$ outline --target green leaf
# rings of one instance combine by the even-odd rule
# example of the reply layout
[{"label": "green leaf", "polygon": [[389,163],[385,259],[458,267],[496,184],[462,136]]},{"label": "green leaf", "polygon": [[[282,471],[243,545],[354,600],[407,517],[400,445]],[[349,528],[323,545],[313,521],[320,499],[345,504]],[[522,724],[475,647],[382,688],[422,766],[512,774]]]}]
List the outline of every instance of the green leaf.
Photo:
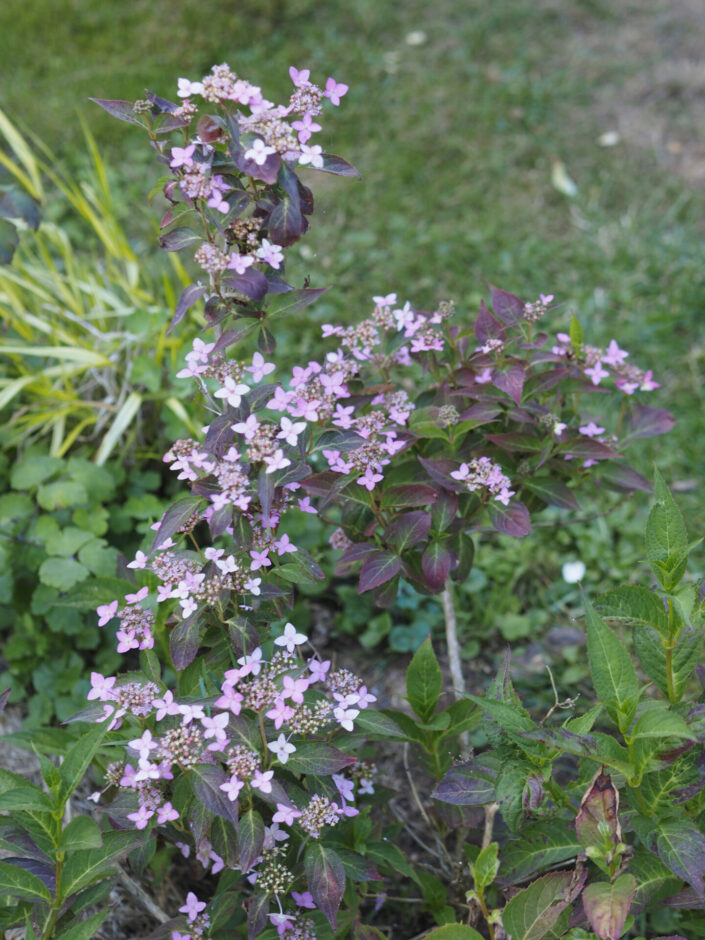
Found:
[{"label": "green leaf", "polygon": [[357,758],[352,755],[346,754],[334,746],[321,742],[313,742],[309,741],[297,745],[296,752],[291,755],[287,763],[287,768],[294,772],[305,774],[328,775],[336,773],[357,762]]},{"label": "green leaf", "polygon": [[484,698],[468,694],[467,698],[476,704],[504,731],[515,734],[521,734],[530,731],[536,727],[535,723],[528,717],[520,712],[519,707],[488,698]]},{"label": "green leaf", "polygon": [[[637,890],[633,899],[631,913],[637,914],[662,898],[673,895],[679,890],[681,883],[680,879],[675,877],[656,855],[639,846],[635,850],[633,858],[629,861],[629,871],[637,879]],[[642,793],[644,783],[657,775],[650,775],[642,782]]]},{"label": "green leaf", "polygon": [[81,922],[73,925],[56,936],[56,940],[91,940],[98,932],[100,927],[111,912],[110,907],[95,914]]},{"label": "green leaf", "polygon": [[626,730],[633,720],[639,698],[639,683],[632,660],[613,631],[607,627],[595,611],[588,599],[584,597],[587,625],[587,645],[589,666],[594,687],[598,697],[610,716],[622,731]]},{"label": "green leaf", "polygon": [[10,484],[14,490],[26,490],[37,486],[53,476],[64,466],[64,462],[59,458],[40,455],[25,458],[14,464],[10,477]]},{"label": "green leaf", "polygon": [[241,816],[238,825],[238,847],[240,868],[244,873],[249,870],[261,854],[264,840],[264,823],[261,816],[257,811],[251,809]]},{"label": "green leaf", "polygon": [[503,926],[507,935],[525,940],[542,940],[556,922],[561,913],[571,902],[573,894],[571,887],[573,872],[558,872],[543,876],[510,899],[503,911]]},{"label": "green leaf", "polygon": [[47,794],[37,787],[25,782],[24,786],[8,790],[0,796],[0,811],[31,811],[52,814],[55,810],[54,804]]},{"label": "green leaf", "polygon": [[569,331],[570,340],[574,350],[579,350],[583,342],[583,333],[581,325],[574,313],[571,317],[571,321]]},{"label": "green leaf", "polygon": [[435,929],[425,935],[425,940],[482,940],[482,936],[474,929],[465,925],[459,924],[447,924],[443,926]]},{"label": "green leaf", "polygon": [[51,903],[51,895],[45,884],[35,875],[21,867],[0,860],[0,895],[8,895],[19,898],[38,898],[47,902]]},{"label": "green leaf", "polygon": [[98,848],[102,846],[102,835],[96,822],[90,816],[75,816],[68,824],[61,833],[59,847],[71,851],[82,849]]},{"label": "green leaf", "polygon": [[70,480],[61,480],[56,482],[40,485],[37,495],[37,501],[43,509],[51,511],[75,507],[83,505],[89,501],[87,492],[83,484]]},{"label": "green leaf", "polygon": [[660,582],[670,591],[680,580],[687,564],[687,554],[683,556],[688,547],[687,530],[681,513],[657,469],[654,478],[654,495],[657,501],[650,511],[647,521],[645,540],[647,559]]},{"label": "green leaf", "polygon": [[502,854],[503,872],[500,883],[513,884],[526,880],[539,873],[544,869],[548,869],[577,856],[581,851],[581,846],[572,827],[567,825],[562,821],[553,821],[548,819],[522,827],[518,838],[505,844]]},{"label": "green leaf", "polygon": [[475,884],[476,890],[481,891],[493,883],[497,875],[500,864],[498,856],[498,851],[499,847],[498,843],[492,842],[481,850],[471,867]]},{"label": "green leaf", "polygon": [[583,906],[592,928],[599,937],[608,940],[617,940],[621,936],[637,885],[636,879],[630,874],[622,874],[613,883],[599,882],[588,885],[583,892]]},{"label": "green leaf", "polygon": [[89,728],[68,750],[60,767],[61,783],[60,798],[64,804],[71,796],[84,777],[89,766],[100,746],[107,732],[109,722],[103,722]]},{"label": "green leaf", "polygon": [[[641,626],[634,629],[634,647],[644,671],[665,695],[669,694],[666,670],[666,651],[657,632],[649,627]],[[678,645],[672,650],[672,665],[673,681],[676,700],[680,700],[685,692],[690,678],[702,655],[702,639],[701,632],[686,628],[680,634]]]},{"label": "green leaf", "polygon": [[597,608],[605,618],[623,620],[631,623],[651,626],[662,636],[667,640],[670,635],[667,612],[661,599],[658,595],[644,587],[631,585],[621,587],[598,598]]},{"label": "green leaf", "polygon": [[16,227],[10,222],[0,217],[0,265],[10,265],[19,241],[18,233]]},{"label": "green leaf", "polygon": [[103,833],[103,845],[99,848],[79,850],[69,855],[65,863],[61,880],[62,897],[65,898],[94,882],[113,875],[112,864],[145,839],[144,833],[117,831]]},{"label": "green leaf", "polygon": [[663,740],[671,737],[692,740],[697,740],[696,736],[692,733],[685,721],[677,714],[669,710],[664,703],[659,703],[658,706],[650,708],[639,716],[629,735],[633,740],[646,739],[652,739]]},{"label": "green leaf", "polygon": [[81,563],[71,558],[51,557],[44,560],[40,566],[38,572],[39,580],[44,584],[62,590],[69,590],[73,587],[87,578],[90,571]]},{"label": "green leaf", "polygon": [[414,711],[423,722],[429,720],[434,712],[442,689],[442,675],[440,667],[433,651],[430,636],[428,636],[417,650],[406,672],[406,682],[407,698]]}]

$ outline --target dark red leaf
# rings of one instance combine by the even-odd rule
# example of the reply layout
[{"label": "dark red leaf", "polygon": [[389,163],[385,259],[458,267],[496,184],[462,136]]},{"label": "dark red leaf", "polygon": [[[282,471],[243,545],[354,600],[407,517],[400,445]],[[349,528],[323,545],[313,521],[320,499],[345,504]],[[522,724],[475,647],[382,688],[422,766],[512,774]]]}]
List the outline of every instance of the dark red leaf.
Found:
[{"label": "dark red leaf", "polygon": [[247,908],[247,932],[248,940],[253,940],[260,935],[268,924],[268,918],[270,907],[270,898],[268,894],[257,894],[247,899],[244,903]]},{"label": "dark red leaf", "polygon": [[517,296],[490,285],[491,299],[492,308],[495,315],[506,324],[513,325],[522,320],[524,312],[524,302]]},{"label": "dark red leaf", "polygon": [[299,206],[298,200],[295,201],[285,196],[273,209],[267,222],[267,226],[269,237],[273,243],[285,247],[295,243],[301,236],[304,224],[304,219]]},{"label": "dark red leaf", "polygon": [[675,424],[675,418],[666,410],[644,405],[638,403],[634,408],[629,420],[631,431],[625,438],[625,442],[633,439],[657,436],[670,432]]},{"label": "dark red leaf", "polygon": [[488,504],[488,509],[490,520],[494,528],[501,533],[521,538],[529,534],[531,528],[530,515],[525,505],[520,502],[511,502],[507,507],[497,501],[493,501]]},{"label": "dark red leaf", "polygon": [[403,484],[391,487],[382,493],[382,508],[397,507],[426,506],[433,504],[440,494],[433,487],[423,484]]},{"label": "dark red leaf", "polygon": [[113,117],[123,121],[141,126],[144,126],[141,121],[137,118],[133,109],[133,103],[128,101],[111,99],[88,98],[92,101],[97,104]]},{"label": "dark red leaf", "polygon": [[249,323],[247,325],[233,328],[222,333],[220,337],[217,339],[211,354],[216,354],[243,339],[253,328],[253,324]]},{"label": "dark red leaf", "polygon": [[384,584],[374,589],[372,592],[376,606],[385,609],[393,605],[397,598],[399,586],[399,576],[396,576]]},{"label": "dark red leaf", "polygon": [[260,271],[254,268],[250,268],[242,275],[228,275],[222,279],[222,283],[228,287],[237,291],[257,302],[261,301],[267,293],[269,285],[266,276]]},{"label": "dark red leaf", "polygon": [[358,170],[344,159],[334,154],[322,154],[323,162],[323,167],[318,169],[337,175],[356,178],[360,178],[360,174]]},{"label": "dark red leaf", "polygon": [[362,542],[360,543],[355,543],[346,549],[336,565],[334,573],[338,576],[344,576],[351,573],[355,568],[359,564],[372,553],[377,550],[375,543]]},{"label": "dark red leaf", "polygon": [[335,851],[316,842],[308,845],[305,853],[304,864],[309,889],[316,905],[326,917],[335,930],[336,925],[337,912],[341,902],[345,887],[345,871],[342,861]]},{"label": "dark red leaf", "polygon": [[316,300],[323,294],[328,291],[330,287],[322,288],[302,288],[287,293],[281,300],[273,302],[267,314],[270,319],[286,316],[305,308]]},{"label": "dark red leaf", "polygon": [[175,311],[167,331],[169,333],[178,325],[188,311],[206,292],[206,288],[196,284],[191,284],[184,289],[181,294],[177,303]]},{"label": "dark red leaf", "polygon": [[245,150],[238,147],[231,147],[231,154],[237,167],[243,172],[255,179],[261,180],[269,184],[274,184],[277,180],[278,175],[281,163],[281,158],[279,154],[269,154],[262,165],[257,164],[254,160],[245,159]]},{"label": "dark red leaf", "polygon": [[221,784],[227,783],[228,777],[225,772],[218,764],[196,764],[189,772],[195,796],[204,807],[212,813],[236,825],[238,824],[237,807],[235,803],[231,802],[220,788]]},{"label": "dark red leaf", "polygon": [[435,532],[444,532],[452,523],[456,517],[458,509],[458,497],[453,493],[445,491],[440,493],[431,510],[431,523]]},{"label": "dark red leaf", "polygon": [[168,508],[155,535],[150,551],[151,553],[170,537],[174,536],[184,525],[193,513],[202,506],[203,500],[198,496],[186,496],[176,501]]},{"label": "dark red leaf", "polygon": [[501,323],[491,315],[483,300],[480,304],[480,309],[474,325],[475,336],[479,345],[483,345],[487,343],[488,339],[495,338],[503,341],[505,338],[505,332]]},{"label": "dark red leaf", "polygon": [[560,367],[547,370],[531,376],[526,380],[524,391],[526,398],[534,398],[553,388],[560,382],[570,374],[570,368],[566,367]]},{"label": "dark red leaf", "polygon": [[534,477],[525,481],[523,485],[529,492],[534,493],[547,504],[555,506],[559,508],[575,510],[580,508],[573,491],[565,484],[552,478]]},{"label": "dark red leaf", "polygon": [[178,251],[187,247],[202,243],[203,237],[187,227],[178,227],[159,238],[159,243],[162,249],[169,251]]},{"label": "dark red leaf", "polygon": [[502,409],[496,405],[492,403],[484,401],[480,401],[461,412],[459,416],[459,421],[465,421],[488,422],[492,420],[501,413]]},{"label": "dark red leaf", "polygon": [[400,516],[385,529],[383,536],[385,542],[395,548],[398,552],[402,552],[423,540],[429,532],[431,524],[431,516],[423,510],[407,512]]},{"label": "dark red leaf", "polygon": [[524,369],[520,366],[514,364],[508,371],[500,373],[496,371],[493,373],[492,384],[497,388],[507,393],[516,404],[520,404],[522,398],[522,394],[525,377]]},{"label": "dark red leaf", "polygon": [[422,571],[429,589],[436,592],[442,589],[448,577],[453,559],[450,551],[442,542],[430,542],[424,550],[421,560]]},{"label": "dark red leaf", "polygon": [[458,806],[481,805],[493,802],[495,798],[495,785],[498,773],[498,769],[490,760],[489,764],[482,756],[452,767],[436,787],[432,794],[433,798],[443,802]]},{"label": "dark red leaf", "polygon": [[582,437],[565,442],[561,441],[560,450],[575,457],[579,457],[599,460],[613,458],[617,455],[606,445],[598,441],[586,437]]},{"label": "dark red leaf", "polygon": [[398,574],[401,568],[401,559],[390,551],[375,551],[364,560],[360,573],[358,592],[362,593],[383,584]]},{"label": "dark red leaf", "polygon": [[186,619],[181,621],[172,629],[169,640],[170,655],[175,669],[180,672],[193,662],[198,652],[201,635],[204,629],[204,625],[198,611]]},{"label": "dark red leaf", "polygon": [[429,459],[418,457],[419,461],[426,471],[431,479],[440,484],[443,488],[456,492],[465,492],[465,488],[461,482],[450,476],[451,472],[457,471],[460,465],[459,461],[455,461],[447,458]]},{"label": "dark red leaf", "polygon": [[649,493],[653,490],[649,481],[626,463],[615,460],[605,464],[600,476],[601,482],[610,489],[620,492],[630,492],[637,490]]}]

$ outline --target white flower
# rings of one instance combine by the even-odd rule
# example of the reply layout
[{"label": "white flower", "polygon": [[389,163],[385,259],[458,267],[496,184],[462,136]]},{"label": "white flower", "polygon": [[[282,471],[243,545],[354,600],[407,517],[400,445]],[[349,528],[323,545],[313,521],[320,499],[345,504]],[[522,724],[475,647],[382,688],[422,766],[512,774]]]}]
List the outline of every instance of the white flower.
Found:
[{"label": "white flower", "polygon": [[276,153],[276,149],[272,147],[268,147],[263,140],[258,138],[253,141],[252,147],[249,150],[245,151],[244,156],[246,160],[251,160],[261,167],[264,164],[268,155]]},{"label": "white flower", "polygon": [[562,567],[562,576],[564,581],[570,584],[580,582],[583,578],[586,572],[586,565],[581,561],[576,561],[574,562],[567,562]]},{"label": "white flower", "polygon": [[296,646],[305,643],[308,638],[306,635],[297,633],[296,629],[292,623],[287,623],[285,627],[284,634],[278,637],[274,641],[275,645],[284,646],[289,653],[293,653]]},{"label": "white flower", "polygon": [[276,741],[268,743],[268,747],[277,757],[282,764],[287,763],[290,754],[294,753],[296,750],[295,746],[289,743],[286,739],[284,734],[280,733]]}]

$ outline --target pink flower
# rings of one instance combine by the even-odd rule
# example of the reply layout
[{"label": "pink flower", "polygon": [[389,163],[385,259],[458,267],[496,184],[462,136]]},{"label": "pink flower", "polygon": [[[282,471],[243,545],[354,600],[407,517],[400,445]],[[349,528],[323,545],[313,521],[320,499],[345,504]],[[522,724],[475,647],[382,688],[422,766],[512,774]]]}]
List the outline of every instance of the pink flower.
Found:
[{"label": "pink flower", "polygon": [[359,714],[359,709],[350,708],[346,709],[341,706],[334,709],[334,716],[343,729],[349,731],[353,731],[353,721]]},{"label": "pink flower", "polygon": [[295,679],[288,675],[284,675],[282,680],[283,684],[282,699],[291,698],[294,703],[301,704],[304,702],[303,694],[308,688],[310,683],[309,679],[301,677]]},{"label": "pink flower", "polygon": [[344,373],[341,371],[335,371],[332,375],[320,374],[320,381],[325,394],[338,398],[349,397],[348,391],[344,383]]},{"label": "pink flower", "polygon": [[195,144],[190,144],[186,148],[172,147],[171,150],[171,156],[172,158],[169,164],[171,168],[178,168],[184,166],[188,167],[193,165],[192,155],[195,151]]},{"label": "pink flower", "polygon": [[248,268],[255,263],[254,257],[247,255],[242,255],[237,252],[232,252],[227,267],[230,270],[235,270],[236,274],[243,276]]},{"label": "pink flower", "polygon": [[265,472],[267,475],[280,469],[284,469],[291,464],[291,461],[284,457],[283,449],[277,449],[274,454],[268,457],[264,457],[264,462],[267,468]]},{"label": "pink flower", "polygon": [[138,811],[127,815],[127,818],[135,823],[135,827],[139,830],[146,828],[149,820],[154,815],[154,811],[147,809],[146,805],[141,805]]},{"label": "pink flower", "polygon": [[295,808],[285,804],[277,803],[277,812],[272,816],[273,822],[282,823],[289,826],[293,825],[295,819],[301,817],[301,812]]},{"label": "pink flower", "polygon": [[292,422],[287,416],[282,416],[280,423],[281,431],[276,435],[277,439],[282,439],[291,446],[295,446],[299,436],[306,428],[306,422]]},{"label": "pink flower", "polygon": [[157,822],[161,825],[167,822],[175,820],[179,818],[179,813],[175,810],[170,802],[167,802],[157,809]]},{"label": "pink flower", "polygon": [[215,707],[229,709],[235,715],[239,715],[241,710],[241,704],[243,700],[243,695],[238,692],[235,692],[232,686],[226,683],[222,688],[222,694],[214,703]]},{"label": "pink flower", "polygon": [[101,701],[107,701],[113,698],[112,688],[116,681],[116,677],[111,677],[107,678],[96,672],[91,672],[91,685],[92,687],[87,696],[88,700],[98,699]]},{"label": "pink flower", "polygon": [[252,559],[250,566],[250,570],[253,571],[257,570],[263,567],[269,567],[273,564],[269,558],[267,547],[263,551],[251,550],[249,553]]},{"label": "pink flower", "polygon": [[272,243],[264,237],[257,251],[257,255],[260,260],[268,264],[277,271],[279,269],[284,259],[284,255],[280,246]]},{"label": "pink flower", "polygon": [[292,890],[291,894],[292,898],[297,905],[297,906],[308,909],[315,909],[316,907],[311,893],[307,891],[300,893]]},{"label": "pink flower", "polygon": [[219,786],[220,790],[226,793],[229,800],[233,802],[237,799],[240,792],[244,786],[244,783],[235,776],[232,776],[229,781]]},{"label": "pink flower", "polygon": [[258,647],[253,650],[252,654],[245,655],[237,660],[238,664],[242,667],[240,671],[240,675],[243,679],[248,674],[258,675],[262,667],[262,649]]},{"label": "pink flower", "polygon": [[167,690],[162,699],[152,699],[152,706],[157,709],[155,718],[159,722],[166,716],[179,714],[179,706],[174,701],[172,690]]},{"label": "pink flower", "polygon": [[373,296],[372,301],[378,306],[382,307],[395,305],[397,302],[397,293],[392,293],[382,296]]},{"label": "pink flower", "polygon": [[320,145],[309,146],[301,143],[301,153],[298,162],[301,166],[309,164],[314,168],[323,168],[324,164],[322,149]]},{"label": "pink flower", "polygon": [[593,366],[584,369],[584,374],[590,377],[593,384],[596,386],[600,384],[601,380],[609,375],[608,371],[603,369],[602,366],[601,360],[598,360]]},{"label": "pink flower", "polygon": [[328,98],[334,106],[338,106],[340,103],[340,99],[349,91],[349,86],[342,83],[337,83],[335,79],[331,77],[329,77],[326,82],[324,96]]},{"label": "pink flower", "polygon": [[639,387],[642,391],[649,391],[654,389],[660,387],[660,383],[653,381],[652,376],[652,371],[648,370],[645,374],[643,379]]},{"label": "pink flower", "polygon": [[259,422],[254,414],[251,414],[246,421],[235,424],[231,426],[235,432],[244,436],[247,442],[251,442],[254,438],[256,433],[260,426]]},{"label": "pink flower", "polygon": [[135,559],[127,565],[127,568],[136,569],[145,569],[148,558],[141,550],[136,553]]},{"label": "pink flower", "polygon": [[302,512],[312,514],[318,514],[317,509],[311,505],[311,497],[306,497],[304,498],[299,498],[298,500],[299,508]]},{"label": "pink flower", "polygon": [[271,373],[275,368],[275,364],[266,362],[264,358],[260,352],[255,352],[252,359],[252,365],[247,367],[246,370],[251,373],[255,382],[259,382],[265,376]]},{"label": "pink flower", "polygon": [[194,921],[200,912],[202,912],[206,907],[206,902],[201,902],[193,892],[188,892],[185,905],[179,908],[179,912],[187,915],[189,922]]},{"label": "pink flower", "polygon": [[149,588],[145,586],[135,593],[125,595],[125,601],[129,604],[136,604],[142,601],[148,596],[149,592]]},{"label": "pink flower", "polygon": [[99,606],[96,611],[99,617],[98,626],[103,626],[116,616],[118,610],[119,604],[116,599],[109,604]]},{"label": "pink flower", "polygon": [[285,722],[289,720],[294,714],[294,709],[287,705],[283,698],[277,698],[272,708],[264,714],[273,721],[276,730],[279,730]]},{"label": "pink flower", "polygon": [[626,351],[620,349],[616,341],[612,339],[605,353],[602,357],[602,361],[606,364],[612,366],[620,365],[629,355]]},{"label": "pink flower", "polygon": [[299,70],[292,66],[289,69],[289,74],[293,83],[297,87],[302,87],[309,83],[310,76],[310,69],[303,69]]},{"label": "pink flower", "polygon": [[314,659],[310,659],[308,663],[311,674],[311,682],[324,681],[331,665],[331,661],[320,662]]},{"label": "pink flower", "polygon": [[368,466],[363,476],[357,479],[358,484],[365,487],[368,491],[372,491],[377,483],[384,479],[382,473],[375,473],[372,467]]},{"label": "pink flower", "polygon": [[139,752],[140,758],[148,758],[150,752],[158,747],[158,743],[152,737],[150,730],[146,729],[141,737],[141,738],[131,740],[128,745],[130,748]]},{"label": "pink flower", "polygon": [[201,720],[201,724],[205,730],[204,734],[204,738],[214,737],[215,741],[220,743],[226,741],[227,737],[224,730],[227,726],[230,716],[226,711],[211,718],[204,716]]},{"label": "pink flower", "polygon": [[591,437],[595,437],[605,432],[605,427],[599,427],[595,422],[591,421],[589,423],[583,426],[579,427],[579,433],[585,436]]},{"label": "pink flower", "polygon": [[303,115],[302,119],[292,122],[292,129],[297,130],[299,142],[303,144],[309,140],[313,133],[321,130],[321,126],[313,121],[311,114],[307,112]]},{"label": "pink flower", "polygon": [[251,786],[259,790],[263,793],[267,794],[272,792],[272,786],[271,781],[274,775],[273,769],[265,772],[259,771],[255,772],[250,782]]},{"label": "pink flower", "polygon": [[277,552],[279,557],[287,553],[294,553],[298,551],[298,547],[291,542],[287,533],[285,533],[278,540],[273,541],[273,546]]}]

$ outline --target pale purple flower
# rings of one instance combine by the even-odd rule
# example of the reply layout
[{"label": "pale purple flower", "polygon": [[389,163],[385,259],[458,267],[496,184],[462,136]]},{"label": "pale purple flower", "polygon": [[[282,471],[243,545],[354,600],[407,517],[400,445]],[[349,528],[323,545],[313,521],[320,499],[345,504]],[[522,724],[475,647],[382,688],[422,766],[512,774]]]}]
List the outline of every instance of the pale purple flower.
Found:
[{"label": "pale purple flower", "polygon": [[293,653],[296,646],[307,642],[308,637],[302,633],[298,633],[295,627],[292,623],[286,623],[283,635],[274,639],[274,644],[286,648],[287,652]]},{"label": "pale purple flower", "polygon": [[264,457],[263,460],[266,466],[266,474],[272,473],[280,469],[284,469],[291,464],[291,461],[285,457],[282,449],[277,449],[273,455]]},{"label": "pale purple flower", "polygon": [[296,69],[293,65],[289,69],[289,74],[293,83],[297,87],[302,87],[311,83],[309,82],[310,76],[310,69]]},{"label": "pale purple flower", "polygon": [[193,892],[188,892],[185,905],[179,908],[179,912],[187,915],[189,922],[194,921],[200,912],[201,912],[207,907],[206,902],[201,902]]},{"label": "pale purple flower", "polygon": [[136,553],[135,559],[127,565],[127,568],[136,569],[144,569],[146,566],[148,558],[141,550]]},{"label": "pale purple flower", "polygon": [[264,714],[273,721],[276,730],[279,730],[285,722],[289,720],[294,714],[294,709],[287,705],[284,699],[280,697],[275,702],[272,708]]},{"label": "pale purple flower", "polygon": [[158,742],[154,740],[150,730],[146,729],[140,738],[131,740],[128,744],[130,748],[139,752],[139,756],[144,759],[149,757],[150,752],[158,747]]},{"label": "pale purple flower", "polygon": [[291,446],[295,446],[299,435],[306,429],[306,422],[293,422],[287,417],[283,415],[280,421],[281,430],[276,437],[283,440]]},{"label": "pale purple flower", "polygon": [[172,158],[169,164],[171,168],[178,168],[183,166],[188,167],[192,166],[193,164],[192,156],[195,151],[195,144],[191,144],[184,148],[176,147],[171,147],[171,156]]},{"label": "pale purple flower", "polygon": [[293,393],[285,391],[282,387],[277,387],[274,393],[274,397],[267,403],[266,407],[274,410],[281,411],[286,410],[294,396]]},{"label": "pale purple flower", "polygon": [[309,140],[313,133],[321,130],[321,125],[314,122],[311,114],[306,112],[300,120],[292,122],[292,129],[297,130],[299,142],[303,144]]},{"label": "pale purple flower", "polygon": [[195,94],[202,94],[203,90],[203,86],[202,82],[192,82],[185,78],[179,78],[177,95],[181,98],[185,98]]},{"label": "pale purple flower", "polygon": [[311,658],[308,663],[311,674],[311,682],[324,681],[331,665],[331,661],[325,661],[321,662]]},{"label": "pale purple flower", "polygon": [[373,702],[377,701],[377,697],[371,694],[367,691],[367,687],[363,684],[358,690],[357,694],[358,698],[357,703],[361,709],[367,708]]},{"label": "pale purple flower", "polygon": [[171,716],[181,713],[178,705],[174,700],[172,690],[167,690],[161,699],[157,698],[152,700],[153,707],[157,709],[156,716],[157,723],[168,715]]},{"label": "pale purple flower", "polygon": [[382,473],[375,473],[372,467],[368,466],[365,471],[365,474],[356,481],[359,485],[364,486],[370,493],[375,487],[376,483],[377,483],[384,479]]},{"label": "pale purple flower", "polygon": [[343,83],[338,83],[334,78],[329,77],[326,82],[324,96],[328,98],[334,106],[338,106],[340,103],[340,99],[349,91],[349,86]]},{"label": "pale purple flower", "polygon": [[321,374],[320,381],[323,387],[324,393],[337,398],[349,397],[348,391],[344,383],[344,373],[341,371],[336,371],[331,375]]},{"label": "pale purple flower", "polygon": [[149,593],[149,589],[146,585],[139,590],[135,593],[127,594],[125,596],[125,601],[129,604],[135,604],[139,603],[147,597]]},{"label": "pale purple flower", "polygon": [[301,677],[295,679],[288,675],[283,675],[283,681],[282,699],[291,698],[294,703],[301,704],[304,702],[303,694],[308,688],[310,683],[309,679]]},{"label": "pale purple flower", "polygon": [[372,299],[376,306],[383,307],[395,305],[397,302],[397,293],[392,293],[382,296],[373,296]]},{"label": "pale purple flower", "polygon": [[240,422],[231,426],[235,432],[244,436],[247,442],[251,442],[254,438],[260,426],[259,422],[254,414],[251,414],[244,422]]},{"label": "pale purple flower", "polygon": [[154,811],[148,809],[146,805],[141,805],[138,811],[127,815],[127,818],[134,822],[135,826],[138,830],[145,829],[150,818],[154,816]]},{"label": "pale purple flower", "polygon": [[604,433],[606,429],[597,425],[595,422],[591,421],[589,423],[578,428],[580,434],[592,438]]},{"label": "pale purple flower", "polygon": [[182,716],[182,725],[189,725],[193,720],[200,720],[204,717],[203,706],[197,705],[182,704],[178,706],[179,712]]},{"label": "pale purple flower", "polygon": [[268,749],[273,752],[282,764],[286,764],[290,754],[295,753],[296,747],[288,742],[284,734],[281,732],[276,740],[268,743]]},{"label": "pale purple flower", "polygon": [[302,512],[307,513],[314,514],[318,514],[318,510],[311,505],[311,498],[307,496],[307,497],[298,499],[299,508]]},{"label": "pale purple flower", "polygon": [[87,695],[88,700],[98,699],[101,701],[108,701],[112,699],[114,695],[112,689],[116,681],[116,677],[105,677],[101,674],[96,672],[91,672],[91,689]]},{"label": "pale purple flower", "polygon": [[346,709],[342,707],[338,707],[334,709],[334,717],[341,727],[348,731],[353,731],[353,721],[359,714],[359,709],[350,708]]},{"label": "pale purple flower", "polygon": [[255,550],[250,550],[249,554],[250,554],[252,560],[250,566],[250,571],[256,571],[263,567],[269,567],[273,564],[269,558],[268,549],[266,548],[261,551]]},{"label": "pale purple flower", "polygon": [[272,544],[274,549],[276,550],[279,557],[287,553],[294,553],[298,551],[298,547],[291,542],[287,533],[283,533],[281,537],[278,540],[274,540]]},{"label": "pale purple flower", "polygon": [[603,369],[602,366],[601,360],[598,360],[593,366],[584,369],[584,374],[590,377],[593,384],[596,386],[600,384],[601,380],[609,375],[608,371]]},{"label": "pale purple flower", "polygon": [[262,667],[262,648],[256,647],[251,654],[247,654],[237,660],[238,664],[242,667],[240,670],[240,675],[243,679],[248,674],[258,675]]},{"label": "pale purple flower", "polygon": [[242,255],[237,252],[232,252],[227,267],[228,269],[233,270],[240,276],[244,275],[247,269],[255,263],[255,258],[250,255]]},{"label": "pale purple flower", "polygon": [[229,683],[225,683],[222,687],[222,694],[214,703],[215,707],[229,709],[235,715],[239,715],[241,710],[241,704],[243,700],[243,695],[235,691],[233,687]]},{"label": "pale purple flower", "polygon": [[99,617],[98,625],[99,627],[103,626],[116,616],[119,606],[118,600],[114,600],[108,604],[99,606],[96,610]]},{"label": "pale purple flower", "polygon": [[287,932],[293,929],[294,923],[290,915],[283,913],[268,914],[271,923],[277,928],[277,932],[280,937],[284,935]]},{"label": "pale purple flower", "polygon": [[246,371],[252,373],[254,382],[258,382],[267,375],[274,371],[275,367],[273,363],[266,362],[264,358],[260,352],[256,351],[253,356],[251,366],[246,367]]},{"label": "pale purple flower", "polygon": [[602,357],[602,362],[611,366],[619,366],[628,357],[629,353],[619,348],[617,343],[613,338]]},{"label": "pale purple flower", "polygon": [[291,894],[292,898],[297,905],[297,906],[308,909],[315,909],[316,907],[312,895],[309,891],[303,892],[292,891]]},{"label": "pale purple flower", "polygon": [[264,828],[265,835],[263,844],[263,848],[267,849],[271,849],[275,848],[277,842],[285,841],[289,839],[289,834],[280,828],[278,822],[274,822],[269,826]]},{"label": "pale purple flower", "polygon": [[252,777],[250,782],[251,786],[259,790],[263,793],[267,794],[272,792],[272,786],[271,781],[274,775],[273,769],[268,771],[257,771]]},{"label": "pale purple flower", "polygon": [[491,367],[488,367],[477,372],[475,376],[475,384],[485,384],[491,382],[492,378],[493,371]]},{"label": "pale purple flower", "polygon": [[285,804],[277,803],[277,811],[272,818],[274,823],[283,823],[289,826],[293,825],[295,819],[301,817],[301,812],[294,807],[291,807]]},{"label": "pale purple flower", "polygon": [[175,820],[179,818],[179,813],[175,810],[170,802],[167,802],[157,809],[157,822],[161,825],[167,822]]},{"label": "pale purple flower", "polygon": [[268,264],[277,271],[279,269],[284,259],[283,251],[280,246],[270,242],[267,238],[263,238],[261,243],[257,251],[257,255],[260,260]]},{"label": "pale purple flower", "polygon": [[225,731],[230,718],[228,712],[223,712],[211,718],[204,716],[201,720],[201,724],[205,730],[204,735],[205,739],[212,737],[219,743],[227,741],[227,737]]},{"label": "pale purple flower", "polygon": [[653,381],[652,376],[652,370],[648,370],[645,374],[639,387],[642,391],[649,391],[660,387],[660,383]]},{"label": "pale purple flower", "polygon": [[262,578],[251,578],[245,582],[243,586],[245,591],[248,591],[255,596],[259,596],[261,592],[260,586]]},{"label": "pale purple flower", "polygon": [[227,782],[220,785],[219,789],[225,793],[230,801],[233,802],[238,798],[240,792],[244,786],[244,783],[235,776],[232,776]]},{"label": "pale purple flower", "polygon": [[332,423],[337,426],[343,429],[349,429],[353,424],[352,416],[354,412],[354,406],[343,406],[339,404],[336,404],[336,408]]},{"label": "pale purple flower", "polygon": [[333,774],[332,779],[335,784],[342,799],[345,800],[354,801],[354,785],[352,781],[339,774]]},{"label": "pale purple flower", "polygon": [[276,153],[276,148],[267,146],[263,140],[256,138],[249,149],[245,151],[244,156],[245,160],[251,160],[259,166],[263,165],[269,155]]}]

